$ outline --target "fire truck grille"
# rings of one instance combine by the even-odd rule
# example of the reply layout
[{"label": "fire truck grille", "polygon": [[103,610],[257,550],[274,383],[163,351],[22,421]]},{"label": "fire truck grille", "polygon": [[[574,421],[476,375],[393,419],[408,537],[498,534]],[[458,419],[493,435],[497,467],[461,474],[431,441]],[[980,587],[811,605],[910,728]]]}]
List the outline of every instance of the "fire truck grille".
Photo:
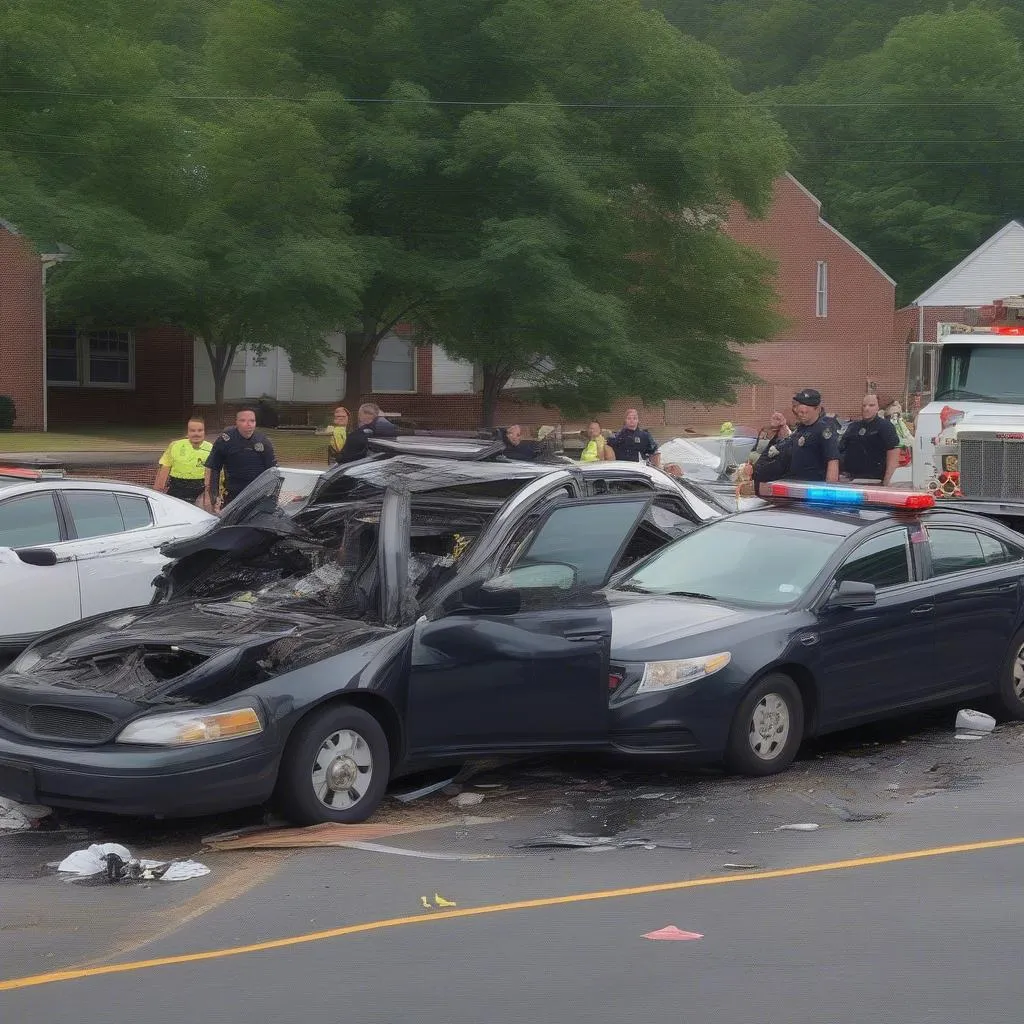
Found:
[{"label": "fire truck grille", "polygon": [[1024,499],[1024,440],[1004,440],[985,438],[965,438],[961,436],[959,440],[959,462],[961,489],[965,498],[974,498],[982,500]]}]

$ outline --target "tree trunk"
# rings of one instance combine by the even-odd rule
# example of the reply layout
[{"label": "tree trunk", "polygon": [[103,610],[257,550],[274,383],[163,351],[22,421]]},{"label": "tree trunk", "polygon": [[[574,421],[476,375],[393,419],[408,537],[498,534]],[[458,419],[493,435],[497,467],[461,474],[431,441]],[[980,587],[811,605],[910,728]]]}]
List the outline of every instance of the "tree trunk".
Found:
[{"label": "tree trunk", "polygon": [[204,337],[204,345],[211,365],[214,387],[214,396],[215,416],[217,423],[216,430],[221,431],[225,426],[224,394],[226,379],[234,360],[238,347],[238,343],[222,339],[212,342]]},{"label": "tree trunk", "polygon": [[496,416],[498,402],[501,392],[507,384],[510,378],[510,373],[498,365],[494,364],[482,364],[481,414],[484,427],[491,428],[495,425],[494,421]]},{"label": "tree trunk", "polygon": [[349,411],[354,425],[357,410],[360,404],[368,400],[372,392],[372,367],[381,336],[374,321],[366,318],[360,331],[347,332],[345,344],[345,363],[346,385],[342,403]]}]

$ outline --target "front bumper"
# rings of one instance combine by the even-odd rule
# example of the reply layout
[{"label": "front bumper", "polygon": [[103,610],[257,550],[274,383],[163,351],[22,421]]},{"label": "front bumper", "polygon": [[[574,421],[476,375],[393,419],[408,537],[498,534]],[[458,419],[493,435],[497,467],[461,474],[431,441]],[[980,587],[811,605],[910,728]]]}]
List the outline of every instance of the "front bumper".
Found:
[{"label": "front bumper", "polygon": [[138,746],[68,747],[32,742],[0,729],[0,794],[21,802],[125,815],[181,817],[222,812],[264,803],[273,793],[281,753],[263,736],[187,748],[146,748]]},{"label": "front bumper", "polygon": [[733,718],[749,676],[731,665],[720,673],[684,686],[611,702],[610,740],[615,748],[625,753],[673,754],[693,761],[716,762],[724,758]]}]

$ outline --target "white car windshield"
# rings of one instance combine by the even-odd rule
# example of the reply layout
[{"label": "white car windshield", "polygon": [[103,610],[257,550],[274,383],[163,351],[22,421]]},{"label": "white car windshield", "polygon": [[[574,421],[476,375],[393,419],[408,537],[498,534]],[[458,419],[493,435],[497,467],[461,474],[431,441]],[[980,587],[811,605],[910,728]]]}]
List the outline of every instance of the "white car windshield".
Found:
[{"label": "white car windshield", "polygon": [[741,605],[784,606],[799,600],[845,538],[835,535],[727,520],[706,526],[660,550],[633,568],[613,584],[616,589],[649,594],[690,596]]}]

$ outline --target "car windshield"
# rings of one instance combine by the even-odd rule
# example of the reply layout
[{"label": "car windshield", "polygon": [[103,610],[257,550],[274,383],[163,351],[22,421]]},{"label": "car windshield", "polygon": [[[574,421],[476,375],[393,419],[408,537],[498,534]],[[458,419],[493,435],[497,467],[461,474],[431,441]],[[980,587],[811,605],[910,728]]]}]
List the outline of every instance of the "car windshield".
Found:
[{"label": "car windshield", "polygon": [[936,400],[982,400],[999,403],[1024,403],[1024,348],[1006,345],[977,345],[955,344],[943,346],[935,396]]},{"label": "car windshield", "polygon": [[693,596],[739,605],[786,606],[798,600],[822,570],[844,537],[771,526],[734,519],[710,524],[662,549],[634,567],[613,585],[620,590],[651,594]]}]

